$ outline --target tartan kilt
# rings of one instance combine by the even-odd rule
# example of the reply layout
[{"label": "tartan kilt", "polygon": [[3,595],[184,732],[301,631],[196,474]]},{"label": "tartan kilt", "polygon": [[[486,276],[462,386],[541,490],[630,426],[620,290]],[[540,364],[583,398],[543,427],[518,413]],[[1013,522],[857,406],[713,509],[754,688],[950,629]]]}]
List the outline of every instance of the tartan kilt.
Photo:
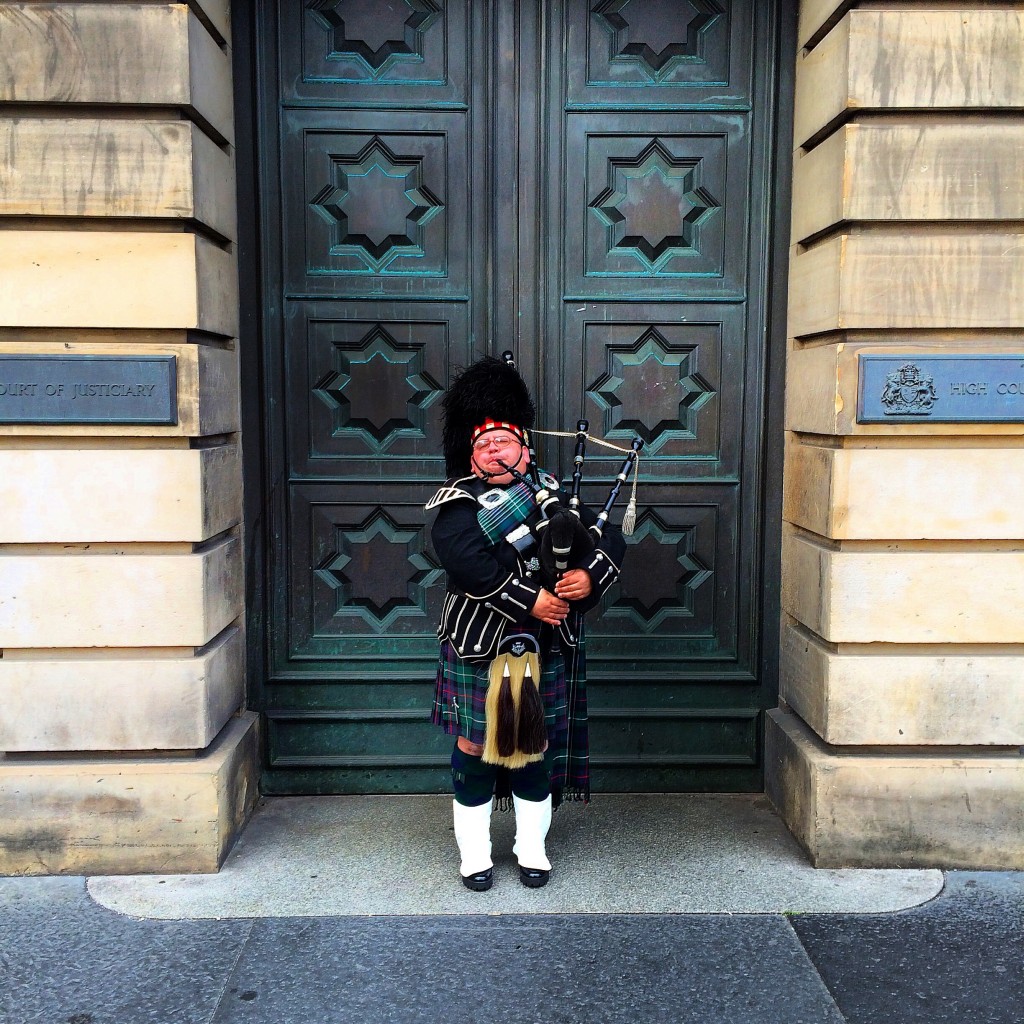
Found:
[{"label": "tartan kilt", "polygon": [[[570,655],[576,660],[575,685],[569,690],[565,660],[561,650],[552,651],[543,658],[539,691],[544,708],[549,747],[545,759],[549,772],[555,807],[562,799],[588,801],[590,797],[588,732],[584,641],[581,635],[578,650]],[[461,659],[450,642],[443,640],[439,658],[431,720],[449,735],[462,736],[474,743],[483,744],[486,730],[485,712],[489,673],[489,662],[474,664]]]}]

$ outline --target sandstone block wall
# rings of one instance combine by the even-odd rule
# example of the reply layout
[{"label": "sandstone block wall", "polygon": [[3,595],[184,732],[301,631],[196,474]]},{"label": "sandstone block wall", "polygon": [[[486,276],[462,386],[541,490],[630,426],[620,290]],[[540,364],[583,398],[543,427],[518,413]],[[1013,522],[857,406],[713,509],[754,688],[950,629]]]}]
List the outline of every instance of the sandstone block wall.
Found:
[{"label": "sandstone block wall", "polygon": [[1024,12],[1008,4],[920,5],[807,0],[802,4],[796,90],[784,515],[781,708],[769,716],[766,767],[769,793],[818,865],[1024,867],[1024,772],[1021,697],[1024,693],[1024,515],[1024,424],[857,423],[858,361],[863,354],[1024,353],[1024,190],[1020,173],[1024,151]]},{"label": "sandstone block wall", "polygon": [[256,798],[256,717],[244,711],[243,587],[237,331],[238,307],[229,5],[227,0],[194,0],[180,4],[104,2],[0,4],[0,355],[171,355],[176,363],[176,422],[170,425],[0,423],[0,815],[0,873],[30,873],[216,870]]}]

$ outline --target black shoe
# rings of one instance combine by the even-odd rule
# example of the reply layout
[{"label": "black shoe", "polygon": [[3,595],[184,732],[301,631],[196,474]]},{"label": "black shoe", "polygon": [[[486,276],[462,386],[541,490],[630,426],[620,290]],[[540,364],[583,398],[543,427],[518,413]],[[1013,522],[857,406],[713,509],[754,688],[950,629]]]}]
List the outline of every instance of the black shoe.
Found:
[{"label": "black shoe", "polygon": [[520,866],[520,879],[523,885],[530,888],[540,888],[547,884],[550,872],[546,870],[528,868]]},{"label": "black shoe", "polygon": [[479,872],[469,876],[461,876],[464,885],[469,889],[475,891],[485,891],[490,889],[493,883],[493,869],[489,868],[482,872]]}]

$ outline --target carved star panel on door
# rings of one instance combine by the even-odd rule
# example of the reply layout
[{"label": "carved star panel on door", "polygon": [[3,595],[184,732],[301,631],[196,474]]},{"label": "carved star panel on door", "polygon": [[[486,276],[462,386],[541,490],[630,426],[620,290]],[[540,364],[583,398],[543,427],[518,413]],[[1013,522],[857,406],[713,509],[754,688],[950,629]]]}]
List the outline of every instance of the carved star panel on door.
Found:
[{"label": "carved star panel on door", "polygon": [[[735,143],[742,137],[741,120],[734,116],[704,117],[701,131],[686,132],[683,116],[672,118],[672,134],[662,130],[668,126],[663,119],[644,118],[642,123],[656,130],[650,134],[619,134],[608,131],[607,116],[582,115],[571,118],[568,143],[565,200],[567,215],[567,286],[573,295],[598,297],[642,292],[741,299],[744,293],[745,246],[726,246],[725,237],[741,237],[745,204],[744,158]],[[582,245],[569,244],[568,238],[582,238]]]},{"label": "carved star panel on door", "polygon": [[[656,454],[669,439],[697,440],[697,412],[717,396],[717,387],[698,367],[698,343],[674,348],[657,326],[649,326],[633,343],[605,349],[611,369],[587,386],[587,397],[603,409],[604,437],[620,437],[624,442],[638,434],[645,442],[647,455]],[[708,349],[717,340],[712,327]]]},{"label": "carved star panel on door", "polygon": [[394,65],[424,63],[424,34],[442,18],[441,6],[433,0],[397,0],[383,4],[376,0],[306,0],[306,9],[320,26],[327,30],[327,60],[339,63],[355,62],[373,78],[382,78]]},{"label": "carved star panel on door", "polygon": [[637,645],[623,641],[642,637],[646,673],[672,675],[672,665],[683,659],[707,659],[709,675],[747,659],[748,652],[736,626],[740,619],[738,577],[745,571],[737,545],[738,488],[729,484],[701,485],[681,504],[678,492],[674,500],[664,488],[645,488],[641,482],[636,530],[630,539],[620,581],[605,596],[600,617],[588,622],[588,656],[601,673],[613,676]]},{"label": "carved star panel on door", "polygon": [[[563,420],[570,422],[581,411],[605,437],[625,447],[636,434],[645,440],[642,462],[644,479],[668,483],[677,480],[736,478],[739,472],[740,436],[723,426],[742,417],[742,371],[744,351],[744,321],[741,309],[724,304],[689,304],[669,309],[657,304],[585,304],[568,306],[565,330],[567,362],[581,366],[580,393],[564,396]],[[607,475],[612,465],[602,458],[592,470]]]},{"label": "carved star panel on door", "polygon": [[330,254],[356,256],[371,272],[382,273],[400,256],[424,257],[425,228],[445,205],[422,184],[423,156],[401,157],[392,152],[379,136],[373,136],[359,153],[347,157],[332,155],[332,180],[309,202],[335,232]]},{"label": "carved star panel on door", "polygon": [[590,10],[594,20],[608,33],[608,66],[635,69],[651,82],[668,82],[688,65],[707,65],[710,51],[717,57],[721,57],[721,49],[715,51],[708,37],[714,27],[724,27],[726,20],[725,8],[714,0],[673,0],[669,3],[639,2],[632,0],[601,0]]},{"label": "carved star panel on door", "polygon": [[354,346],[334,345],[337,367],[317,382],[314,392],[334,414],[334,434],[347,430],[358,433],[367,446],[377,453],[385,453],[392,441],[404,432],[424,437],[426,408],[444,392],[442,386],[429,375],[417,370],[422,363],[422,350],[403,350],[383,325],[376,323]]},{"label": "carved star panel on door", "polygon": [[697,182],[703,175],[703,159],[698,157],[673,157],[659,138],[655,139],[633,158],[611,159],[608,163],[610,184],[589,203],[590,207],[607,229],[607,253],[633,256],[648,272],[657,273],[676,256],[699,256],[702,252],[701,237],[703,225],[714,218],[722,205],[708,188]]},{"label": "carved star panel on door", "polygon": [[462,304],[432,303],[403,303],[388,307],[370,302],[338,304],[325,301],[301,306],[306,317],[294,317],[286,349],[288,372],[287,411],[292,473],[352,479],[380,476],[381,467],[386,465],[389,480],[416,478],[439,480],[444,477],[439,403],[453,365],[469,361],[466,309]]},{"label": "carved star panel on door", "polygon": [[335,529],[333,549],[314,569],[314,573],[332,592],[333,600],[325,602],[332,611],[332,621],[343,615],[356,615],[378,633],[396,625],[397,619],[407,616],[424,617],[425,587],[437,580],[442,570],[422,552],[422,531],[399,529],[384,509],[378,509],[357,529]]},{"label": "carved star panel on door", "polygon": [[[289,111],[284,143],[304,173],[304,193],[292,189],[286,209],[287,280],[290,291],[358,294],[373,291],[406,295],[444,293],[449,297],[467,283],[468,198],[465,177],[450,174],[450,166],[464,143],[464,120],[457,114],[435,116],[436,127],[448,121],[451,131],[424,132],[406,129],[422,121],[405,113],[388,115],[388,131],[366,130],[333,131],[306,127],[308,112]],[[349,113],[345,119],[350,125],[366,119],[365,113]]]},{"label": "carved star panel on door", "polygon": [[436,650],[435,626],[443,587],[443,572],[430,551],[421,505],[347,503],[343,494],[324,485],[305,485],[294,488],[291,512],[302,524],[308,539],[295,547],[291,562],[288,592],[292,611],[292,624],[288,647],[290,657],[347,658],[359,658],[358,637],[375,638],[408,655]]},{"label": "carved star panel on door", "polygon": [[586,41],[586,59],[569,64],[569,106],[626,104],[694,106],[698,105],[743,107],[750,102],[750,69],[741,59],[750,30],[751,0],[592,0],[567,5],[566,22],[570,35]]},{"label": "carved star panel on door", "polygon": [[342,89],[353,90],[364,100],[380,103],[410,103],[421,98],[429,102],[464,101],[466,76],[466,4],[445,4],[439,0],[292,0],[279,6],[282,25],[282,80],[286,97],[316,99],[324,103],[337,102]]},{"label": "carved star panel on door", "polygon": [[641,513],[631,540],[632,548],[618,585],[618,596],[607,603],[605,611],[614,608],[616,613],[628,618],[639,632],[654,633],[669,617],[695,617],[700,590],[714,576],[713,568],[695,550],[697,529],[692,524],[681,530],[668,528],[654,508]]}]

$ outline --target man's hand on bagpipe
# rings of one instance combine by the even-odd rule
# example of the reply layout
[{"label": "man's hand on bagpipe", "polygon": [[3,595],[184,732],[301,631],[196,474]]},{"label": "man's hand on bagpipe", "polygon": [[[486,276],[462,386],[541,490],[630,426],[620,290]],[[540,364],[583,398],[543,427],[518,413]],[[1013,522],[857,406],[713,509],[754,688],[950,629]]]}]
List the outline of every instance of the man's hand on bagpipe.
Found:
[{"label": "man's hand on bagpipe", "polygon": [[556,627],[562,623],[569,613],[570,608],[566,601],[546,590],[542,589],[538,595],[530,614],[541,621]]},{"label": "man's hand on bagpipe", "polygon": [[573,569],[565,572],[555,585],[555,595],[565,601],[578,601],[589,597],[593,589],[593,585],[589,574],[584,569]]}]

